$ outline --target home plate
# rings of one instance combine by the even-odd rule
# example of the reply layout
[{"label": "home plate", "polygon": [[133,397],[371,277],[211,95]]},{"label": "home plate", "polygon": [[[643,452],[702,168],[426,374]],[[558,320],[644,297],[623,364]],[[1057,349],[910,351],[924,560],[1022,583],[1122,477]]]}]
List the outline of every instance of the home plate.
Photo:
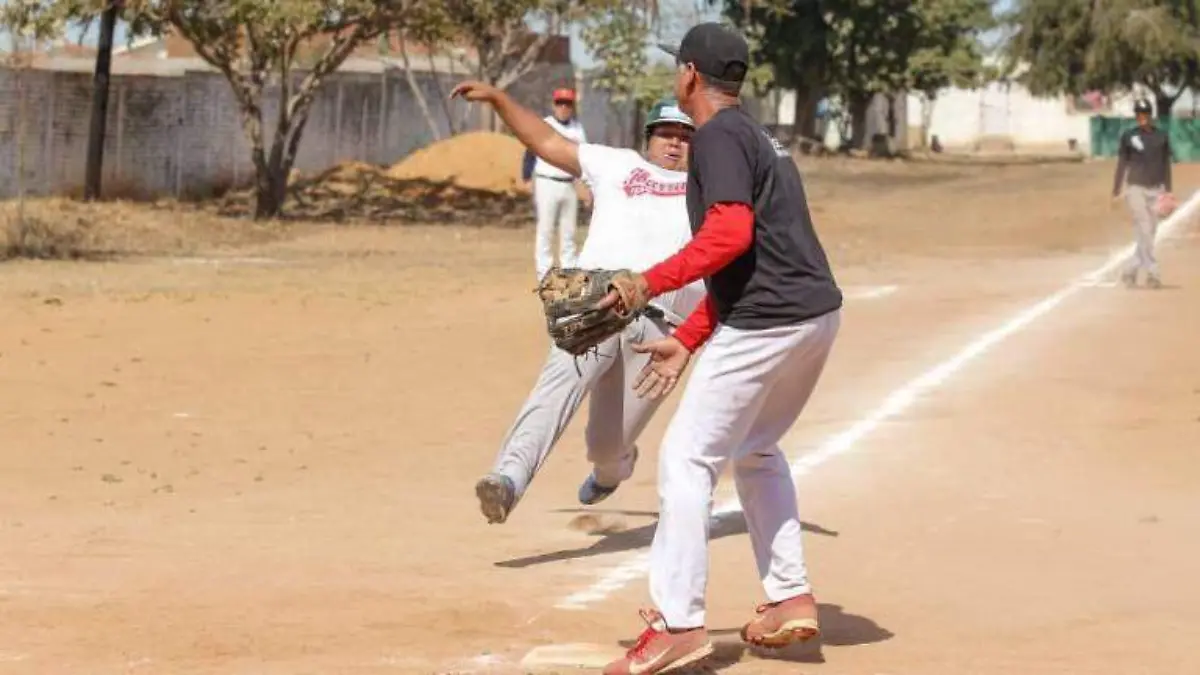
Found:
[{"label": "home plate", "polygon": [[575,667],[576,668],[599,669],[623,655],[625,651],[618,646],[583,643],[572,643],[542,646],[532,649],[522,658],[520,665],[526,669]]}]

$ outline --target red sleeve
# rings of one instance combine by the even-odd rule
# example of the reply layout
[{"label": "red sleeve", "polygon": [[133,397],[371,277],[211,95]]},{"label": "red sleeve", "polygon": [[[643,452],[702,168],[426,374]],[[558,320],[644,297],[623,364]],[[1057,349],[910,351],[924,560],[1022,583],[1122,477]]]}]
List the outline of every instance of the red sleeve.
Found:
[{"label": "red sleeve", "polygon": [[717,313],[715,304],[710,295],[706,294],[701,302],[682,324],[675,330],[673,336],[682,343],[685,348],[694,353],[700,346],[704,344],[714,331],[717,321]]},{"label": "red sleeve", "polygon": [[720,202],[710,207],[698,232],[689,243],[674,255],[652,267],[644,273],[651,297],[682,288],[695,280],[711,276],[748,250],[753,243],[754,227],[754,216],[750,205],[738,202]]}]

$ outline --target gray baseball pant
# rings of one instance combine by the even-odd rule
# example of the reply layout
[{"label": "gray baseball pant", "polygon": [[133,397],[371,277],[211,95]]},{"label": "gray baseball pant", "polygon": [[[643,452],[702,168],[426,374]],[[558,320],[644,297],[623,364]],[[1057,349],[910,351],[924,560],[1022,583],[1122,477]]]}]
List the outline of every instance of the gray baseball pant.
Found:
[{"label": "gray baseball pant", "polygon": [[1164,192],[1163,187],[1150,188],[1134,185],[1127,185],[1125,191],[1125,200],[1133,218],[1136,246],[1135,254],[1126,271],[1126,276],[1131,277],[1142,271],[1154,278],[1159,277],[1159,270],[1154,251],[1156,235],[1159,219],[1155,209],[1157,200]]},{"label": "gray baseball pant", "polygon": [[649,357],[634,353],[630,347],[634,343],[656,340],[670,334],[673,327],[662,319],[641,317],[627,327],[625,331],[598,346],[597,353],[577,357],[552,346],[538,379],[502,443],[493,470],[512,479],[518,499],[523,495],[578,409],[584,396],[589,394],[589,415],[585,435],[588,460],[593,464],[596,481],[603,486],[615,486],[632,476],[635,460],[635,442],[662,401],[637,398],[632,384]]}]

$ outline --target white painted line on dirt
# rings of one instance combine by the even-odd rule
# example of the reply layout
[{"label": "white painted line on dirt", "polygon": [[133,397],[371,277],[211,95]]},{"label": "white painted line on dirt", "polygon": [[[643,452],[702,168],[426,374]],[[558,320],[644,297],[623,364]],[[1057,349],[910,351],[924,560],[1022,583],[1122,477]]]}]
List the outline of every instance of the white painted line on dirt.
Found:
[{"label": "white painted line on dirt", "polygon": [[229,264],[264,265],[279,265],[286,264],[286,261],[272,258],[260,257],[231,257],[223,258],[219,257],[215,258],[199,257],[178,257],[169,259],[176,265],[191,264],[210,264],[214,265]]},{"label": "white painted line on dirt", "polygon": [[844,295],[846,299],[853,300],[865,300],[882,298],[893,294],[898,290],[898,286],[893,285],[853,287],[844,289]]},{"label": "white painted line on dirt", "polygon": [[[935,390],[951,376],[992,348],[1047,314],[1081,289],[1097,283],[1118,269],[1122,263],[1132,255],[1134,247],[1130,245],[1112,255],[1105,264],[1014,316],[1006,322],[974,340],[957,353],[892,392],[879,406],[846,430],[833,437],[814,451],[796,459],[791,463],[792,475],[798,478],[807,474],[828,461],[853,449],[858,442],[873,432],[884,422],[906,411],[924,395]],[[591,586],[564,597],[554,608],[568,610],[583,610],[645,575],[649,570],[649,553],[643,552],[606,571]],[[1200,211],[1200,192],[1196,192],[1171,216],[1161,222],[1157,235],[1158,240],[1164,238]],[[713,509],[713,520],[719,520],[741,512],[741,506],[736,497],[723,502]]]}]

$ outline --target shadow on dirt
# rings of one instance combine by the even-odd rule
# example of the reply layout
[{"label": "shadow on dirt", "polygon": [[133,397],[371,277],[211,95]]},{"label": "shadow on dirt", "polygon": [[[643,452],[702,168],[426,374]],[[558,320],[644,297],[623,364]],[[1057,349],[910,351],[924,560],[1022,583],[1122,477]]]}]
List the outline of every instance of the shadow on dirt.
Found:
[{"label": "shadow on dirt", "polygon": [[[592,556],[647,548],[652,541],[657,523],[650,524],[628,529],[602,529],[592,535],[600,537],[597,542],[587,547],[564,550],[496,562],[494,566],[506,568],[522,568],[549,563],[584,558]],[[749,532],[742,512],[718,515],[710,530],[710,540],[745,534]],[[801,523],[805,532],[826,536],[837,537],[838,533],[813,524]],[[625,515],[658,517],[656,512],[620,512],[576,509],[584,513],[614,513]],[[571,512],[576,510],[563,510],[563,512]]]}]

